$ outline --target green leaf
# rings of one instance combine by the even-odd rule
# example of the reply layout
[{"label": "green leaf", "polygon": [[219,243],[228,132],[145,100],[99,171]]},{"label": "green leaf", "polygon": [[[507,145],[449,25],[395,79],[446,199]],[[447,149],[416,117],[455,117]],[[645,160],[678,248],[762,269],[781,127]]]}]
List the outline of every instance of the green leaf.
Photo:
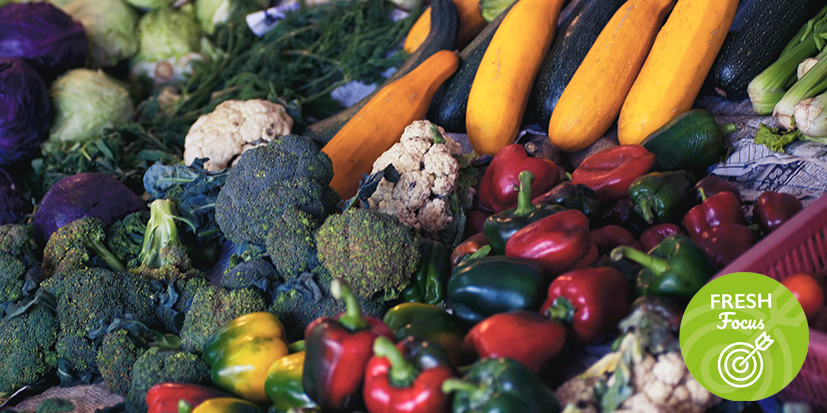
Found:
[{"label": "green leaf", "polygon": [[55,413],[70,412],[75,409],[75,405],[70,401],[65,399],[57,398],[51,398],[49,399],[43,400],[37,408],[36,413]]},{"label": "green leaf", "polygon": [[780,131],[775,128],[770,128],[762,123],[754,139],[755,144],[762,144],[766,146],[770,149],[776,152],[785,153],[784,147],[788,144],[798,139],[802,138],[801,132],[797,130],[787,133],[778,132]]}]

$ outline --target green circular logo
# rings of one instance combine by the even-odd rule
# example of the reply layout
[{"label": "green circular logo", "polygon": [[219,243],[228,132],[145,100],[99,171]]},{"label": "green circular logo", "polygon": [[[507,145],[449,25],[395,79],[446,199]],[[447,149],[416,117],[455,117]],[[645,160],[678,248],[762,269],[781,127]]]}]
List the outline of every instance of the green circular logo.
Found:
[{"label": "green circular logo", "polygon": [[680,330],[680,348],[689,372],[708,391],[725,399],[737,401],[754,401],[774,395],[788,385],[801,369],[808,350],[809,333],[806,317],[799,303],[788,289],[771,278],[756,273],[734,273],[715,279],[702,288],[691,300],[683,317]]}]

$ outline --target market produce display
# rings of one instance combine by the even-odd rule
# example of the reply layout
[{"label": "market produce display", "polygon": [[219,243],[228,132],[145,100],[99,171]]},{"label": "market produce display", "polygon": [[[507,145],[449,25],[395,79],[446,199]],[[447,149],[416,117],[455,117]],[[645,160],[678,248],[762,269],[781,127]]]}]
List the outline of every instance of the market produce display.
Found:
[{"label": "market produce display", "polygon": [[[687,302],[714,277],[768,236],[777,235],[806,206],[794,194],[768,190],[752,195],[710,170],[730,155],[728,136],[744,126],[696,105],[699,97],[721,95],[767,116],[753,140],[778,152],[797,138],[827,143],[827,48],[827,7],[818,1],[740,0],[434,0],[430,1],[104,0],[0,1],[0,191],[0,409],[19,410],[23,399],[51,387],[99,384],[124,401],[105,410],[132,413],[673,412],[782,412],[776,397],[756,403],[723,401],[693,379],[680,355],[678,331]],[[822,274],[797,273],[781,280],[800,302],[814,329],[827,325]],[[49,399],[36,413],[67,412],[75,408],[69,400]]]}]

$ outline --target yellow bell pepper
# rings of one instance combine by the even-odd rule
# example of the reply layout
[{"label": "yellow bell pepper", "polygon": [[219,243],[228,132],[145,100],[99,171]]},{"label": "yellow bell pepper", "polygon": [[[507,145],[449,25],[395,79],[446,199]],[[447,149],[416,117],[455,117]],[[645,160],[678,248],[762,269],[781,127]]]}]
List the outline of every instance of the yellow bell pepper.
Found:
[{"label": "yellow bell pepper", "polygon": [[227,398],[216,398],[207,400],[198,405],[191,413],[263,413],[262,409],[253,403],[246,400],[226,397]]}]

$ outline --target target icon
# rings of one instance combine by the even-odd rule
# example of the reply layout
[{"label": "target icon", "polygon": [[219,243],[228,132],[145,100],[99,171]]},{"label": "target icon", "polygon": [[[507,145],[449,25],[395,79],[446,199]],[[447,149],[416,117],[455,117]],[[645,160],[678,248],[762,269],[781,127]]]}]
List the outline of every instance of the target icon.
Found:
[{"label": "target icon", "polygon": [[767,350],[774,340],[769,337],[765,331],[755,341],[755,345],[745,342],[736,342],[724,348],[719,357],[718,362],[718,371],[724,381],[732,387],[743,388],[753,385],[761,376],[763,372],[764,364],[763,358],[761,352]]}]

